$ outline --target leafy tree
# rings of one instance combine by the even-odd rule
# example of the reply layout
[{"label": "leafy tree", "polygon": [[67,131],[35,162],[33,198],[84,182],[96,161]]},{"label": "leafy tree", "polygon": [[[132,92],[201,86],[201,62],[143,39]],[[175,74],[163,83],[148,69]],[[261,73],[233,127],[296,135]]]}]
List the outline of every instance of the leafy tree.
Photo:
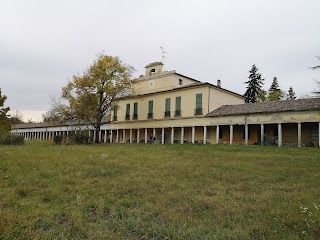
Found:
[{"label": "leafy tree", "polygon": [[296,95],[292,87],[293,86],[291,86],[288,91],[288,94],[286,96],[286,100],[292,100],[296,99]]},{"label": "leafy tree", "polygon": [[256,102],[264,102],[268,100],[267,91],[266,91],[263,89],[261,89],[258,94],[256,100]]},{"label": "leafy tree", "polygon": [[5,100],[6,102],[7,96],[5,95],[2,96],[1,87],[0,89],[0,133],[1,135],[6,133],[10,131],[11,127],[11,126],[8,120],[7,113],[9,112],[10,108],[8,107],[5,108],[4,105]]},{"label": "leafy tree", "polygon": [[249,72],[250,73],[248,78],[250,80],[244,83],[248,84],[247,89],[244,95],[246,104],[247,103],[252,103],[256,102],[257,97],[262,87],[264,79],[261,77],[261,73],[258,72],[258,69],[254,64]]},{"label": "leafy tree", "polygon": [[131,94],[132,85],[131,76],[134,69],[129,65],[125,64],[117,57],[108,56],[103,53],[99,53],[96,59],[91,66],[80,75],[78,74],[73,76],[70,82],[66,86],[62,88],[62,100],[68,103],[62,104],[58,103],[54,108],[55,112],[60,116],[63,116],[64,120],[69,120],[88,123],[93,125],[96,133],[95,143],[99,143],[100,128],[103,123],[103,118],[109,115],[116,103],[116,99]]}]

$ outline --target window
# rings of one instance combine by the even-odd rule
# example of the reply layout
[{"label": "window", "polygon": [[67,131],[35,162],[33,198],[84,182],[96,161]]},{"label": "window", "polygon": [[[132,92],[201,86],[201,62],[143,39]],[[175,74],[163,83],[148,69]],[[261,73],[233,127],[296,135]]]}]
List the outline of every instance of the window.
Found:
[{"label": "window", "polygon": [[183,80],[181,79],[179,79],[179,85],[182,86],[183,84]]},{"label": "window", "polygon": [[114,106],[113,113],[113,121],[117,121],[117,106]]},{"label": "window", "polygon": [[194,116],[195,115],[201,115],[203,114],[202,103],[202,93],[198,94],[196,94],[196,107]]},{"label": "window", "polygon": [[150,71],[150,75],[152,75],[156,74],[156,69],[151,69]]},{"label": "window", "polygon": [[135,102],[134,104],[133,119],[133,120],[137,120],[138,118],[138,102]]},{"label": "window", "polygon": [[153,100],[151,100],[149,101],[148,112],[148,118],[153,118]]},{"label": "window", "polygon": [[179,97],[176,97],[176,101],[175,112],[175,117],[177,117],[181,116],[181,96],[177,96]]},{"label": "window", "polygon": [[170,117],[170,109],[171,99],[170,98],[166,98],[165,101],[165,117]]},{"label": "window", "polygon": [[125,120],[130,120],[130,104],[129,102],[126,106],[126,115]]}]

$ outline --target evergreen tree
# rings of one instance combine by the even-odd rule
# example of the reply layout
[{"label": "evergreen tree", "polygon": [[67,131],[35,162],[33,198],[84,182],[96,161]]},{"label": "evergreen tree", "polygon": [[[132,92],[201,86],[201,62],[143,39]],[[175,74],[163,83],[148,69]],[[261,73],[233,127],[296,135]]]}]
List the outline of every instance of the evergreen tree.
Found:
[{"label": "evergreen tree", "polygon": [[281,100],[283,98],[284,94],[284,93],[280,88],[277,77],[275,77],[274,76],[273,81],[269,89],[268,94],[268,100],[270,101],[274,101]]},{"label": "evergreen tree", "polygon": [[288,91],[288,93],[286,99],[287,100],[292,100],[296,99],[296,96],[294,91],[292,87],[293,86],[291,86]]},{"label": "evergreen tree", "polygon": [[244,83],[248,84],[247,89],[244,95],[246,104],[247,103],[252,103],[256,102],[257,98],[263,84],[264,79],[261,77],[261,73],[258,72],[258,69],[254,64],[249,72],[250,73],[248,78],[250,80]]},{"label": "evergreen tree", "polygon": [[7,114],[10,109],[9,107],[4,108],[4,102],[6,101],[7,97],[8,96],[3,95],[2,97],[1,87],[0,89],[0,135],[5,133],[9,131],[10,131],[11,127],[8,121]]}]

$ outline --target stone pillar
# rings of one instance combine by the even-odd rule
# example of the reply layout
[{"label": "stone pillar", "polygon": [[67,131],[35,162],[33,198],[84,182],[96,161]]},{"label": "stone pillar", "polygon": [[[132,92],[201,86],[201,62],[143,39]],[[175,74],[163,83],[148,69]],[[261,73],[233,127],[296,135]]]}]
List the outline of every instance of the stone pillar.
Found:
[{"label": "stone pillar", "polygon": [[140,129],[137,129],[137,143],[141,142],[140,141]]},{"label": "stone pillar", "polygon": [[233,125],[230,125],[230,145],[233,145]]},{"label": "stone pillar", "polygon": [[125,129],[122,130],[123,132],[122,131],[123,135],[123,140],[122,138],[124,144],[126,142],[125,139]]},{"label": "stone pillar", "polygon": [[192,126],[192,144],[196,143],[195,142],[195,126]]},{"label": "stone pillar", "polygon": [[203,139],[203,144],[206,144],[207,136],[207,128],[205,125],[204,127],[203,131],[204,129],[203,136],[204,134]]},{"label": "stone pillar", "polygon": [[249,131],[248,130],[248,124],[245,124],[245,145],[248,145],[248,135]]},{"label": "stone pillar", "polygon": [[264,135],[264,124],[259,125],[261,126],[260,136],[261,142],[261,146],[264,146],[265,142]]},{"label": "stone pillar", "polygon": [[148,141],[148,132],[146,127],[145,129],[145,143],[149,142]]},{"label": "stone pillar", "polygon": [[157,135],[156,134],[156,131],[154,127],[153,129],[153,136]]},{"label": "stone pillar", "polygon": [[116,143],[119,143],[119,129],[117,129],[116,132]]},{"label": "stone pillar", "polygon": [[219,125],[217,125],[216,128],[216,144],[219,144]]},{"label": "stone pillar", "polygon": [[[96,138],[96,131],[94,131],[93,138],[93,142],[95,142]],[[76,131],[75,132],[76,134]]]},{"label": "stone pillar", "polygon": [[109,134],[110,139],[109,137],[109,142],[112,143],[113,139],[113,132],[114,131],[110,130],[110,136]]},{"label": "stone pillar", "polygon": [[174,142],[174,127],[172,127],[171,130],[171,144],[175,143]]},{"label": "stone pillar", "polygon": [[181,127],[181,139],[180,143],[183,144],[184,142],[184,127]]},{"label": "stone pillar", "polygon": [[99,142],[101,142],[102,132],[102,130],[100,130],[99,133]]},{"label": "stone pillar", "polygon": [[130,138],[130,143],[132,143],[132,129],[130,129],[130,137],[129,140]]},{"label": "stone pillar", "polygon": [[298,147],[301,147],[301,123],[298,123]]},{"label": "stone pillar", "polygon": [[279,147],[282,146],[282,128],[281,123],[278,123],[278,145]]},{"label": "stone pillar", "polygon": [[165,136],[164,132],[164,128],[162,128],[161,139],[161,144],[164,144],[164,134]]},{"label": "stone pillar", "polygon": [[108,142],[107,141],[107,130],[105,130],[104,139],[104,143]]}]

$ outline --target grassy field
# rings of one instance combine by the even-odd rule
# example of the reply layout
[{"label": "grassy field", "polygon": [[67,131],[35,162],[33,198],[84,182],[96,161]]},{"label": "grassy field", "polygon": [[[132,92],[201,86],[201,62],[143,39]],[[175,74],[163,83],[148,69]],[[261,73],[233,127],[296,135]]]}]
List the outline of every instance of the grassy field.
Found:
[{"label": "grassy field", "polygon": [[22,146],[0,146],[0,239],[320,239],[320,212],[318,208],[320,201],[320,148],[285,148],[250,146],[166,145],[127,144],[74,146],[57,146],[47,142],[32,142]]}]

